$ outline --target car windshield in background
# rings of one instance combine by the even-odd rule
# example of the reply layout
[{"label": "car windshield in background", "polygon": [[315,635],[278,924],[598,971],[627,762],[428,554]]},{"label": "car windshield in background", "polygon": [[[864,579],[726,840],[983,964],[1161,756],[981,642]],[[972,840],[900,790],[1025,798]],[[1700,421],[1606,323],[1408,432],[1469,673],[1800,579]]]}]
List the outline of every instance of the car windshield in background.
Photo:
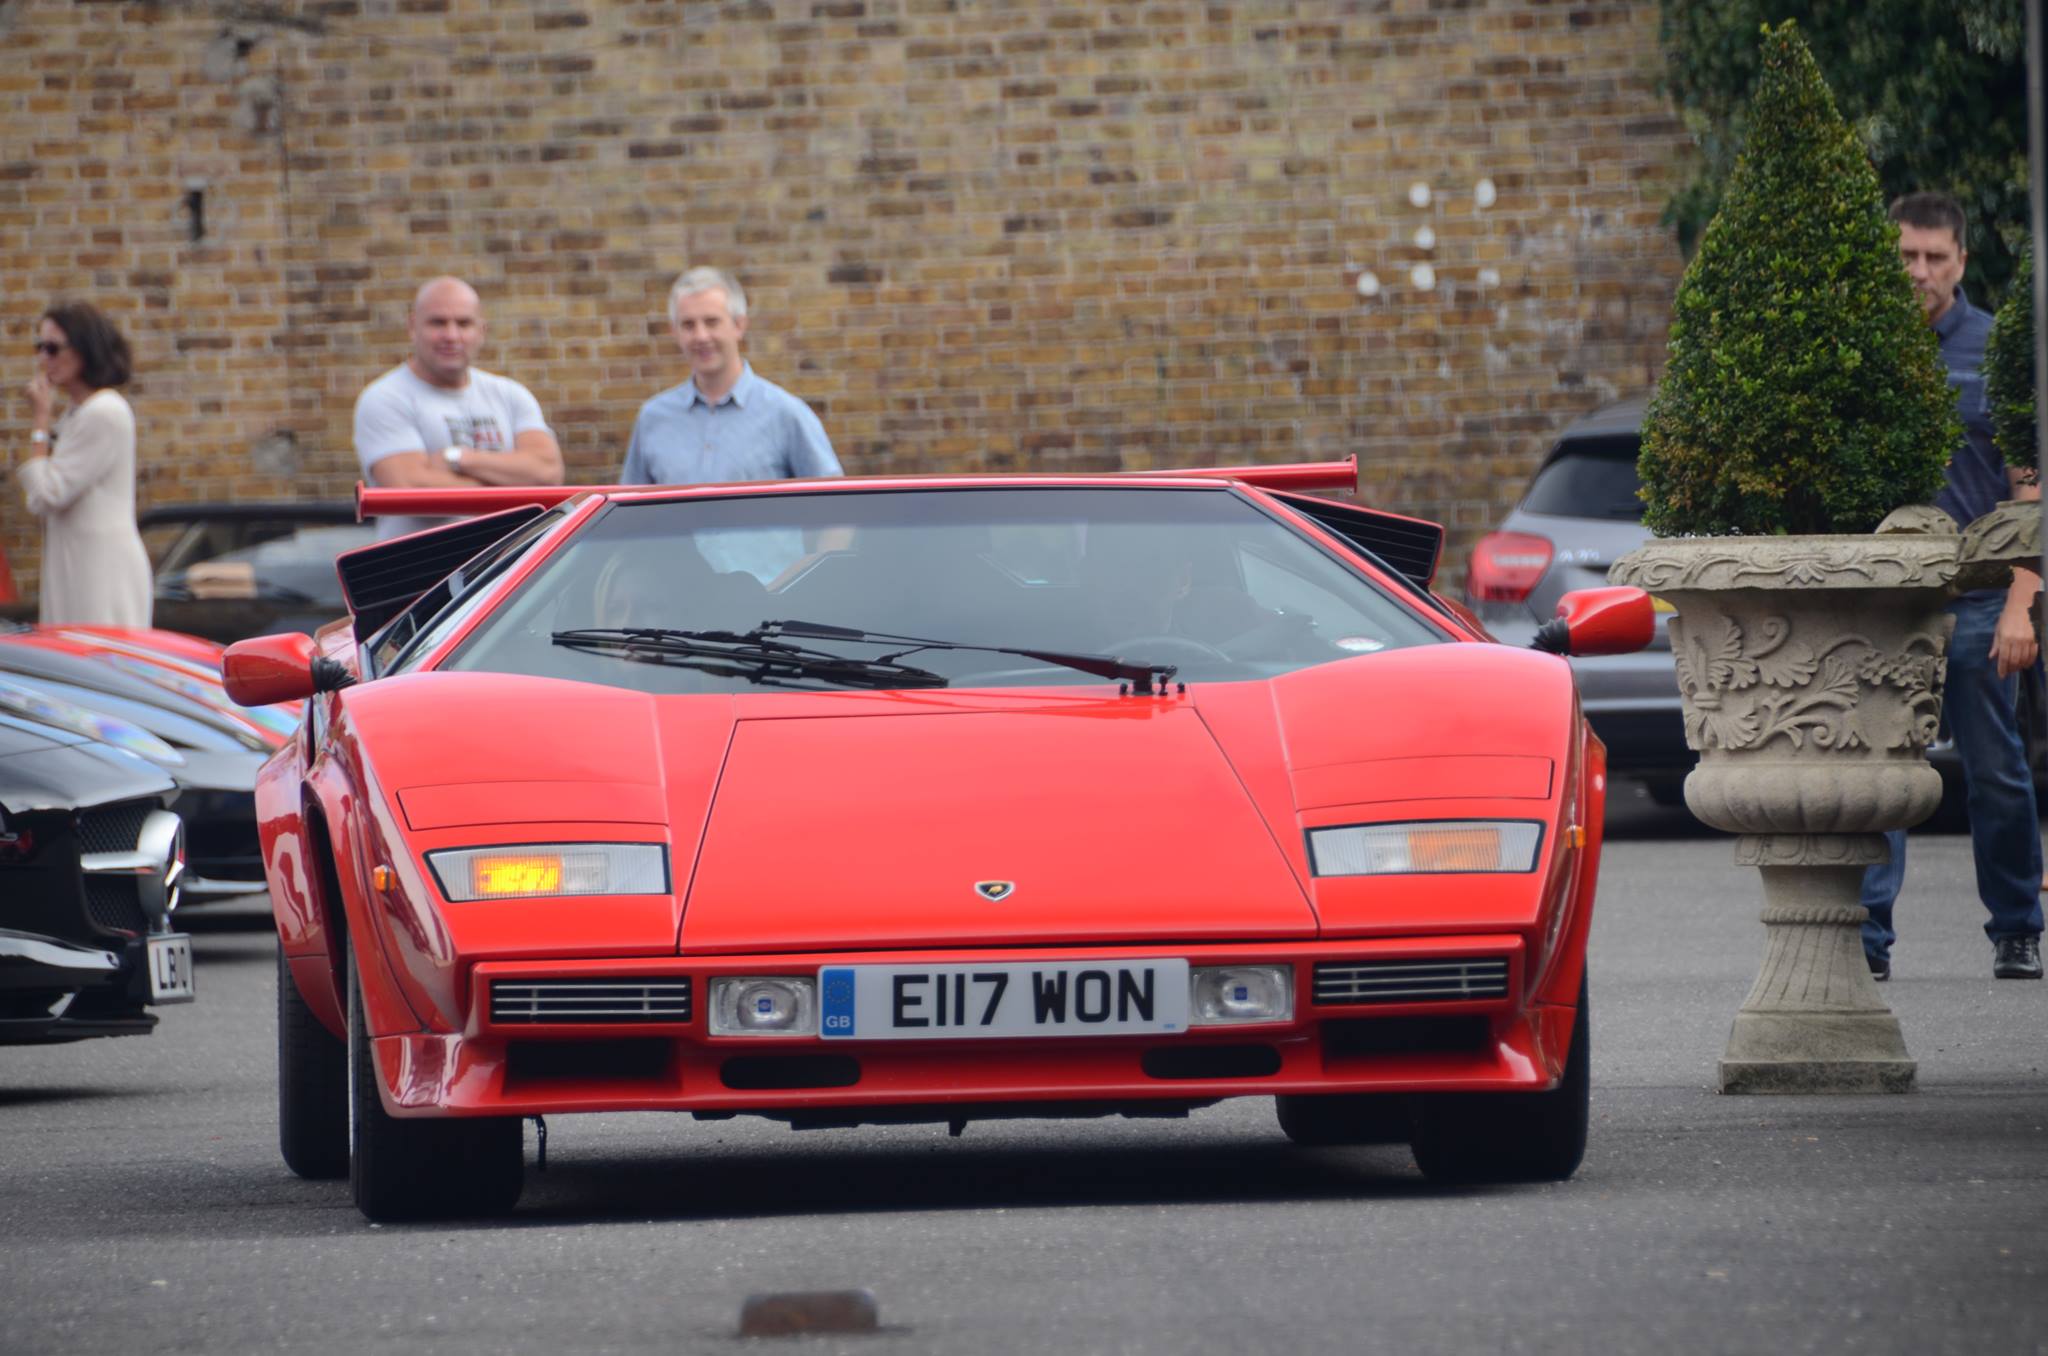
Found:
[{"label": "car windshield in background", "polygon": [[[690,652],[691,643],[637,648],[621,639],[636,631],[749,633],[768,621],[794,621],[965,645],[1119,657],[1135,663],[1176,666],[1180,681],[1262,678],[1303,667],[1447,638],[1417,614],[1240,496],[1227,490],[1008,488],[704,497],[665,503],[613,504],[479,626],[441,668],[546,675],[663,693],[895,685],[884,681],[836,681],[828,664],[760,667]],[[1000,687],[1103,684],[1103,677],[1031,657],[812,635],[800,639],[804,649],[859,662],[899,655],[931,677],[899,685]],[[591,632],[614,633],[610,643],[591,644]]]},{"label": "car windshield in background", "polygon": [[155,570],[157,596],[180,599],[280,597],[308,602],[341,599],[333,565],[338,554],[376,541],[374,524],[275,523],[188,524],[179,538],[164,549]]},{"label": "car windshield in background", "polygon": [[1637,495],[1640,484],[1637,468],[1640,440],[1634,433],[1602,438],[1581,438],[1568,441],[1536,475],[1521,506],[1523,512],[1552,516],[1635,522],[1641,519],[1644,505]]}]

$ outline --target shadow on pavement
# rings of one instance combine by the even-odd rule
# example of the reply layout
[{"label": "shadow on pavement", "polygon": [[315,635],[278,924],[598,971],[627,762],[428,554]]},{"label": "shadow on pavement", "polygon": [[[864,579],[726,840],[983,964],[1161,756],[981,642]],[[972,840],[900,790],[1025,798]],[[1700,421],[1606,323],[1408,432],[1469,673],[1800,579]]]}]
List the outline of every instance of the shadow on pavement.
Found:
[{"label": "shadow on pavement", "polygon": [[[545,1175],[529,1167],[525,1194],[515,1215],[492,1223],[498,1227],[545,1226],[616,1219],[753,1218],[813,1214],[1131,1205],[1244,1204],[1325,1200],[1396,1200],[1470,1194],[1429,1184],[1417,1173],[1405,1146],[1311,1151],[1280,1144],[1270,1146],[1162,1148],[1159,1143],[1084,1151],[1021,1148],[1013,1143],[973,1151],[936,1146],[920,1152],[890,1151],[798,1158],[776,1154],[694,1155],[679,1142],[674,1158],[632,1154],[586,1160],[553,1158]],[[552,1154],[575,1149],[557,1136]]]}]

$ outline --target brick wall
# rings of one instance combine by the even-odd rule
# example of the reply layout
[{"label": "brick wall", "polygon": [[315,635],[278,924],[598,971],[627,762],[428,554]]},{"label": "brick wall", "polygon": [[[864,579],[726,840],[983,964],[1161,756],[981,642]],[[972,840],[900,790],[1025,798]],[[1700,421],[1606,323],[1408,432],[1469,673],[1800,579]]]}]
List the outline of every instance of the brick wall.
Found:
[{"label": "brick wall", "polygon": [[[325,0],[228,4],[17,0],[0,4],[0,304],[13,350],[0,434],[24,448],[29,332],[48,298],[83,295],[117,314],[138,351],[144,501],[347,493],[355,478],[349,415],[357,390],[403,355],[403,310],[420,279],[452,270],[479,286],[492,332],[482,363],[529,383],[561,436],[573,481],[610,479],[640,400],[683,377],[661,313],[668,282],[693,262],[733,268],[751,292],[750,360],[818,408],[849,470],[1104,468],[1360,456],[1364,499],[1447,521],[1460,548],[1507,506],[1552,432],[1574,413],[1646,385],[1657,366],[1680,259],[1656,217],[1684,150],[1684,133],[1654,92],[1656,5],[1605,0],[1150,0]],[[0,528],[23,585],[33,588],[37,526],[10,490]]]}]

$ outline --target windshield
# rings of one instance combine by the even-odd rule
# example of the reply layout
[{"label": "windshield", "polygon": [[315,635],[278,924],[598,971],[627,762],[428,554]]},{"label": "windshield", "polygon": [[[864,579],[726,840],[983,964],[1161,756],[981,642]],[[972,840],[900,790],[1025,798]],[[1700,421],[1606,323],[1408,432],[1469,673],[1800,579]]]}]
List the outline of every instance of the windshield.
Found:
[{"label": "windshield", "polygon": [[[731,665],[637,648],[558,642],[565,631],[648,629],[749,633],[769,621],[796,621],[977,646],[1119,656],[1133,662],[1175,666],[1181,682],[1257,678],[1368,653],[1447,639],[1413,611],[1228,489],[1005,489],[902,492],[787,494],[612,505],[483,622],[440,668],[546,675],[658,692],[771,690]],[[1101,676],[1032,656],[942,649],[919,651],[913,662],[957,688],[1105,684]],[[873,660],[904,646],[831,637],[805,643],[856,660]],[[825,690],[839,685],[827,674],[801,684]]]}]

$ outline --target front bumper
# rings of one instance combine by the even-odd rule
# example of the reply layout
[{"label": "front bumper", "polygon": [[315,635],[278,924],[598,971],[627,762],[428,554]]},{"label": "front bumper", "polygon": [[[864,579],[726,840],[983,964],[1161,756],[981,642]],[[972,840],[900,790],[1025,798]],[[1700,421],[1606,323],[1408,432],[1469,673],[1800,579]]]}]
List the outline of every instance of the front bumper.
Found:
[{"label": "front bumper", "polygon": [[[1201,1027],[1176,1035],[877,1041],[711,1036],[702,1000],[693,1002],[688,1019],[590,1023],[493,1020],[490,991],[497,982],[636,980],[670,986],[686,978],[697,996],[719,975],[810,974],[825,965],[1067,960],[1072,954],[1040,950],[544,962],[482,962],[473,968],[465,1029],[461,1033],[394,1035],[373,1040],[386,1108],[398,1116],[555,1114],[579,1111],[652,1110],[761,1114],[807,1125],[1112,1110],[1206,1103],[1233,1096],[1339,1092],[1542,1091],[1554,1085],[1570,1030],[1573,1010],[1534,1002],[1524,939],[1515,933],[1455,937],[1219,948],[1089,948],[1090,959],[1179,956],[1196,965],[1285,963],[1295,967],[1296,1014],[1288,1021],[1229,1027]],[[1498,958],[1506,974],[1498,997],[1320,1003],[1314,998],[1317,962],[1395,963]]]},{"label": "front bumper", "polygon": [[139,938],[105,948],[86,946],[35,934],[0,928],[0,1045],[58,1043],[101,1036],[145,1034],[155,1028],[158,1018],[142,1008],[148,987]]}]

